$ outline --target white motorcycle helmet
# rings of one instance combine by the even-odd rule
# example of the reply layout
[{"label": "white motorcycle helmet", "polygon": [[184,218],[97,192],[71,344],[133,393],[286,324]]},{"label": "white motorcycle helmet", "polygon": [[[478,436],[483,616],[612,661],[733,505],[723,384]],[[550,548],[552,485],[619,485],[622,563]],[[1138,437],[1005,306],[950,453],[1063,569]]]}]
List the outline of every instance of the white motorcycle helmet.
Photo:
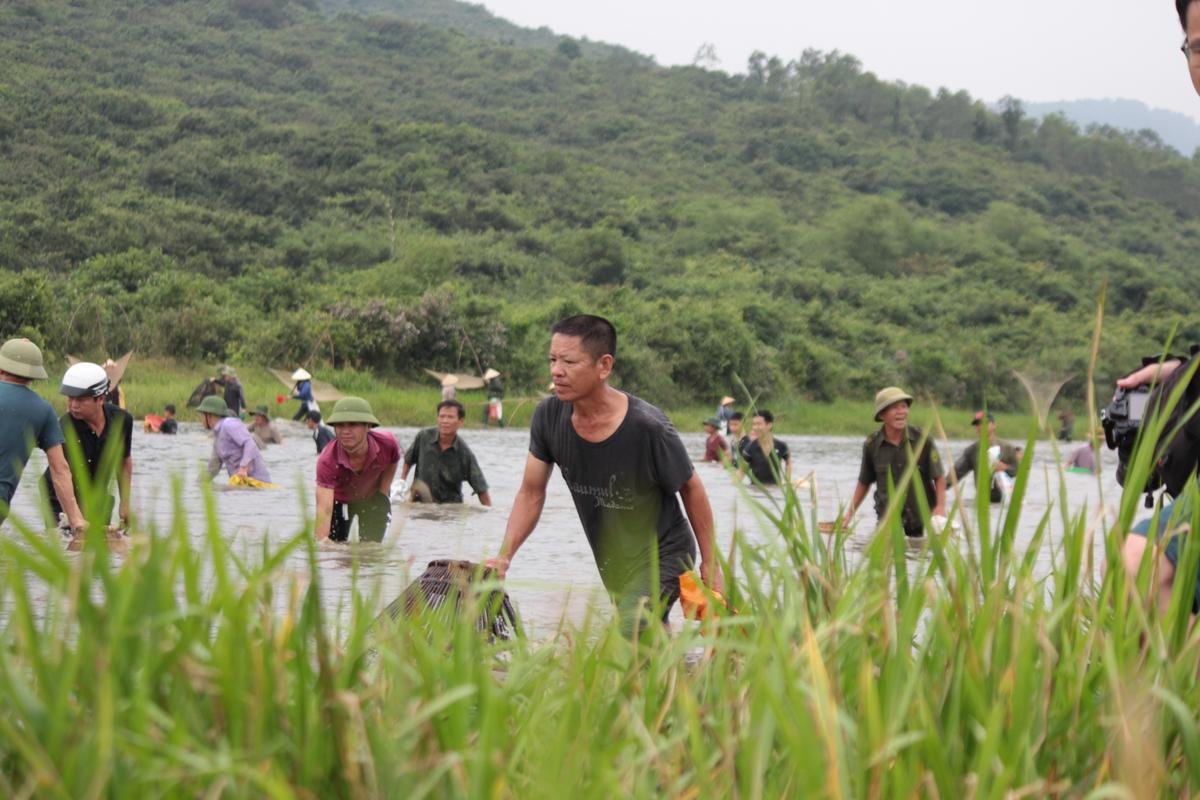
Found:
[{"label": "white motorcycle helmet", "polygon": [[100,365],[89,362],[80,362],[71,366],[64,374],[60,388],[60,394],[70,397],[97,397],[107,395],[109,384],[108,375]]}]

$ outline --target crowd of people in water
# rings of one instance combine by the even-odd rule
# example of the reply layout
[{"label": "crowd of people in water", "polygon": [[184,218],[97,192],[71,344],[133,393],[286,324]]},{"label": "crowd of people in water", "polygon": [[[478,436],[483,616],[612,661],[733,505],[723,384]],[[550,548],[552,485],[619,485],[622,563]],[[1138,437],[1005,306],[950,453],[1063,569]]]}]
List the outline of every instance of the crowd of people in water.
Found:
[{"label": "crowd of people in water", "polygon": [[[500,552],[486,563],[501,577],[537,525],[555,465],[570,492],[601,577],[623,617],[633,624],[637,609],[653,608],[664,617],[678,597],[681,576],[697,567],[704,584],[719,593],[723,582],[713,543],[713,515],[704,486],[676,430],[659,408],[609,385],[617,350],[616,330],[608,320],[592,315],[575,315],[552,326],[549,350],[550,392],[534,409],[522,480],[511,507]],[[383,541],[391,520],[393,500],[461,504],[465,483],[485,507],[493,504],[488,484],[470,447],[458,434],[467,416],[450,375],[443,378],[436,425],[420,431],[406,450],[380,423],[367,399],[342,396],[325,418],[313,396],[312,375],[298,368],[291,396],[300,403],[293,420],[303,420],[315,442],[315,537],[335,541]],[[64,373],[59,392],[67,398],[67,412],[60,417],[27,384],[47,377],[40,350],[27,339],[9,339],[0,349],[0,523],[34,445],[46,452],[48,467],[42,481],[50,511],[63,529],[77,536],[87,525],[78,497],[99,494],[109,507],[87,517],[110,520],[115,508],[121,527],[129,523],[133,418],[110,399],[114,386],[102,364],[76,362]],[[895,386],[879,390],[874,403],[875,428],[863,441],[857,482],[841,523],[851,528],[858,508],[873,487],[875,516],[881,521],[889,508],[889,495],[912,472],[898,515],[906,536],[924,536],[926,520],[945,525],[947,476],[936,443],[908,420],[914,396]],[[235,370],[224,366],[197,390],[195,410],[213,440],[208,476],[226,472],[232,485],[256,488],[274,487],[262,450],[283,440],[266,404],[249,411]],[[774,434],[775,416],[765,408],[753,408],[748,420],[727,395],[703,425],[706,435],[702,461],[727,465],[736,476],[763,487],[793,482],[791,448]],[[978,484],[994,503],[1002,501],[1022,458],[1022,449],[998,438],[993,415],[981,409],[972,419],[978,438],[957,457],[949,474],[961,483],[975,470],[987,475]],[[499,372],[489,369],[482,377],[489,397],[484,423],[501,423]],[[149,415],[143,422],[144,431],[170,435],[178,431],[174,407],[167,406],[162,416]],[[76,492],[86,484],[99,492]]]}]

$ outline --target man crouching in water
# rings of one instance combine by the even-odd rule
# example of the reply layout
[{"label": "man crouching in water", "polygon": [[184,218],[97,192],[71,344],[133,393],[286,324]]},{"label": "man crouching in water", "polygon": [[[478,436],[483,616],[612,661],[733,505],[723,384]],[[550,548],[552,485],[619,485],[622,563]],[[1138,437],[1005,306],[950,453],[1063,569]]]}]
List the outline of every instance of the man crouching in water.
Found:
[{"label": "man crouching in water", "polygon": [[722,580],[714,549],[713,518],[707,494],[674,427],[657,407],[608,385],[616,354],[616,332],[610,321],[593,315],[577,315],[561,320],[551,328],[549,359],[554,394],[540,403],[532,416],[529,452],[522,481],[509,518],[501,551],[486,563],[503,577],[516,553],[535,528],[541,514],[552,469],[556,463],[570,491],[604,585],[617,604],[622,631],[631,636],[643,623],[646,604],[661,611],[664,624],[679,593],[679,577],[693,565],[698,544],[701,578],[712,590],[721,591]]},{"label": "man crouching in water", "polygon": [[318,541],[328,538],[334,541],[346,541],[354,518],[358,518],[360,540],[381,542],[390,522],[391,512],[390,495],[392,482],[400,457],[400,447],[394,435],[388,432],[372,430],[380,424],[367,401],[356,397],[345,397],[338,401],[328,419],[335,432],[336,439],[321,452],[316,465],[316,505],[315,536]]}]

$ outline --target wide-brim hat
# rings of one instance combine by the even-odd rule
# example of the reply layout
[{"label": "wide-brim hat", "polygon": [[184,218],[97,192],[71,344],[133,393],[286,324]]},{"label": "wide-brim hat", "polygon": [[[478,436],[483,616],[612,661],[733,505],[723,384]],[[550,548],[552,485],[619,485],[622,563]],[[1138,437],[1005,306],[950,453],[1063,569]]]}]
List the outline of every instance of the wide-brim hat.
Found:
[{"label": "wide-brim hat", "polygon": [[440,384],[444,387],[451,386],[455,386],[458,382],[458,378],[455,374],[446,374],[442,379]]},{"label": "wide-brim hat", "polygon": [[295,381],[311,380],[312,378],[311,374],[306,370],[302,368],[298,368],[291,374],[291,379]]},{"label": "wide-brim hat", "polygon": [[220,397],[216,395],[208,395],[202,399],[196,410],[201,414],[210,414],[216,416],[225,416],[229,410],[224,400]]},{"label": "wide-brim hat", "polygon": [[498,377],[502,374],[496,370],[492,368],[490,368],[484,372],[483,378],[485,381],[494,379]]},{"label": "wide-brim hat", "polygon": [[875,398],[875,410],[874,417],[875,421],[880,421],[880,416],[883,411],[890,406],[898,402],[905,401],[911,403],[915,400],[911,395],[898,387],[886,387],[878,392]]},{"label": "wide-brim hat", "polygon": [[348,396],[338,400],[331,413],[325,421],[332,426],[341,423],[364,423],[373,427],[381,424],[375,416],[369,403],[363,398]]},{"label": "wide-brim hat", "polygon": [[49,377],[43,366],[43,357],[40,349],[33,342],[26,338],[14,338],[6,341],[0,348],[0,370],[19,377],[31,379],[45,379]]},{"label": "wide-brim hat", "polygon": [[263,416],[269,420],[270,418],[269,408],[266,404],[262,404],[255,407],[253,414],[257,416]]},{"label": "wide-brim hat", "polygon": [[725,396],[721,398],[719,405],[720,404],[722,406],[734,403],[735,402],[735,398],[731,396]]}]

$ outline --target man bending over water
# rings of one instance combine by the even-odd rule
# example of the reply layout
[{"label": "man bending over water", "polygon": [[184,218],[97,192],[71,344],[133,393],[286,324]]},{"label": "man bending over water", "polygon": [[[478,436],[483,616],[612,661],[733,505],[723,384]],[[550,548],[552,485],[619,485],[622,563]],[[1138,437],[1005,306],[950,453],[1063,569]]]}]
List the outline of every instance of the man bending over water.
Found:
[{"label": "man bending over water", "polygon": [[358,518],[360,538],[365,541],[381,542],[390,522],[391,510],[390,499],[391,485],[400,457],[400,448],[393,433],[374,430],[379,424],[367,400],[355,397],[345,397],[338,401],[328,419],[335,431],[336,439],[321,452],[316,466],[316,508],[315,535],[318,540],[346,541],[354,519]]},{"label": "man bending over water", "polygon": [[623,631],[631,634],[639,624],[643,603],[660,604],[664,622],[679,593],[679,577],[692,566],[698,544],[702,580],[715,591],[723,587],[714,549],[712,512],[705,490],[674,427],[657,407],[608,385],[616,354],[616,332],[610,321],[593,315],[577,315],[561,320],[551,328],[549,359],[554,394],[537,405],[531,424],[531,439],[523,479],[509,518],[501,551],[486,564],[503,575],[539,520],[553,466],[557,464],[573,498],[604,585],[617,604]]}]

